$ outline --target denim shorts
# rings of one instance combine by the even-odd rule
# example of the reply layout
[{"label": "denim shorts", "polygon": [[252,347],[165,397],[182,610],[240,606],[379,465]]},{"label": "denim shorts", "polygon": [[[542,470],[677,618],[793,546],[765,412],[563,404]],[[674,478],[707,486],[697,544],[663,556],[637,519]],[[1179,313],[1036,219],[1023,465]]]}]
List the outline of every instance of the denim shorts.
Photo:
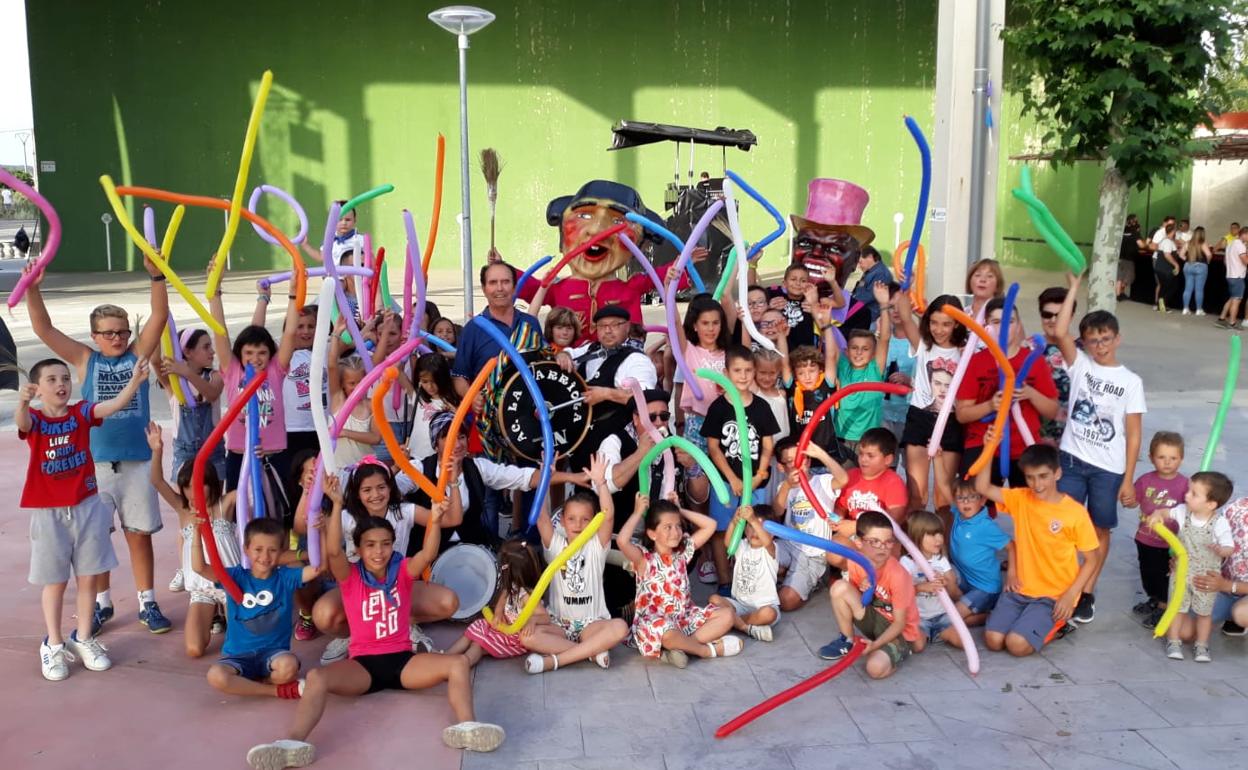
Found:
[{"label": "denim shorts", "polygon": [[[706,437],[702,436],[701,429],[706,417],[693,411],[685,411],[685,428],[684,437],[705,454],[708,450],[708,443]],[[705,472],[700,465],[695,463],[692,467],[686,470],[686,478],[695,478],[705,476]]]},{"label": "denim shorts", "polygon": [[1227,278],[1228,294],[1230,299],[1239,299],[1243,297],[1245,289],[1245,278]]},{"label": "denim shorts", "polygon": [[278,649],[276,650],[263,650],[242,655],[223,657],[219,659],[218,664],[233,668],[244,678],[255,681],[262,681],[270,676],[273,662],[278,656],[291,654],[289,649]]},{"label": "denim shorts", "polygon": [[1113,530],[1118,525],[1118,495],[1123,479],[1123,474],[1110,472],[1089,463],[1064,451],[1060,451],[1060,459],[1062,475],[1057,484],[1059,491],[1070,496],[1077,502],[1086,507],[1096,528],[1106,530]]},{"label": "denim shorts", "polygon": [[988,592],[967,585],[961,587],[962,596],[959,600],[973,615],[990,611],[995,607],[1000,596],[1000,592]]},{"label": "denim shorts", "polygon": [[1217,593],[1215,598],[1211,617],[1214,622],[1224,622],[1231,619],[1231,615],[1233,607],[1236,603],[1245,598],[1244,596],[1232,594],[1227,592]]},{"label": "denim shorts", "polygon": [[952,622],[947,613],[942,613],[930,618],[920,618],[918,625],[921,636],[926,638],[930,642],[934,642],[944,630],[952,626]]}]

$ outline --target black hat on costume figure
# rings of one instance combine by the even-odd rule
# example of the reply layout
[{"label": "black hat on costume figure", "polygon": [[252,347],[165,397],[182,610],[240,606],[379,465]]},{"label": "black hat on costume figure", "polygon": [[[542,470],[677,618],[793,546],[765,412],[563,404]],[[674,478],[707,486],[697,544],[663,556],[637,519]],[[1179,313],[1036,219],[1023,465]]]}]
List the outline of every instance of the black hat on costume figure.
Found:
[{"label": "black hat on costume figure", "polygon": [[[616,209],[624,213],[633,213],[643,216],[656,224],[665,225],[664,220],[655,212],[646,207],[637,191],[628,185],[606,180],[595,180],[585,183],[575,194],[557,197],[548,204],[546,216],[549,225],[557,227],[561,224],[564,214],[568,209],[581,205],[601,205]],[[648,230],[643,230],[643,240],[658,238]]]}]

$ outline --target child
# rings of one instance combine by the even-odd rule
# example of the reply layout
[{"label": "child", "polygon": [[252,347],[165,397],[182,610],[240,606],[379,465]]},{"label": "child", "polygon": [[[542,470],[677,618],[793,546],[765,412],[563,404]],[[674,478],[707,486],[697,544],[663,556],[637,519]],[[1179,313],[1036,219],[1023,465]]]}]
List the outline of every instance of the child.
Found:
[{"label": "child", "polygon": [[775,435],[779,429],[770,407],[760,399],[756,399],[750,389],[755,379],[753,358],[748,348],[733,345],[725,354],[727,375],[744,407],[745,417],[749,427],[747,437],[741,437],[735,409],[726,394],[719,395],[710,406],[700,432],[707,440],[709,457],[724,476],[731,489],[730,501],[726,506],[713,496],[709,508],[719,530],[712,541],[712,549],[721,596],[730,595],[730,574],[728,570],[726,547],[726,530],[744,490],[743,461],[747,451],[751,459],[753,500],[765,505]]},{"label": "child", "polygon": [[789,436],[790,430],[786,393],[778,386],[781,370],[782,358],[778,353],[766,350],[758,350],[753,353],[755,369],[755,380],[751,389],[753,393],[761,398],[771,409],[779,428],[775,437],[777,441]]},{"label": "child", "polygon": [[907,514],[906,502],[908,497],[905,484],[897,473],[891,469],[897,449],[896,438],[886,428],[872,428],[864,433],[857,447],[858,466],[850,470],[838,503],[848,519],[856,519],[862,512],[873,510],[886,512],[900,525],[904,525]]},{"label": "child", "polygon": [[[14,418],[19,438],[26,441],[32,451],[19,506],[31,509],[31,563],[28,582],[43,586],[41,602],[47,633],[40,647],[42,674],[49,681],[61,681],[68,676],[67,658],[80,657],[88,670],[101,671],[111,668],[111,661],[92,631],[96,579],[118,565],[110,538],[111,516],[96,491],[96,478],[90,444],[90,430],[129,405],[147,379],[148,367],[142,358],[135,363],[128,384],[110,400],[98,403],[85,400],[69,405],[72,382],[68,365],[57,359],[44,359],[31,367],[28,384],[20,392]],[[61,608],[72,565],[77,585],[77,627],[66,640],[61,635]],[[31,399],[40,398],[41,407],[31,408]]]},{"label": "child", "polygon": [[[317,315],[317,304],[307,304],[298,313],[294,330],[293,349],[287,374],[282,383],[282,398],[287,439],[287,452],[292,456],[303,449],[319,449],[319,440],[312,417],[310,380],[311,368],[311,351],[314,340]],[[253,326],[264,327],[268,308],[271,301],[271,287],[258,280],[257,285],[257,301],[251,322]],[[328,403],[328,377],[322,376],[322,403]],[[226,477],[222,470],[221,478]]]},{"label": "child", "polygon": [[544,330],[545,337],[557,351],[574,346],[576,341],[579,336],[582,325],[575,312],[566,307],[555,307],[549,313],[546,319]]},{"label": "child", "polygon": [[[816,408],[834,394],[836,379],[836,365],[833,359],[825,357],[821,350],[811,345],[805,345],[796,349],[786,358],[782,360],[782,369],[789,398],[791,432],[799,438],[812,419]],[[815,427],[811,441],[839,460],[843,457],[836,430],[834,413],[827,413]],[[828,347],[835,347],[830,330],[825,335]],[[823,472],[822,463],[814,462],[811,467],[817,472]]]},{"label": "child", "polygon": [[604,669],[610,666],[609,650],[624,641],[629,636],[626,621],[611,618],[605,602],[603,574],[614,526],[614,509],[611,493],[606,481],[606,464],[599,454],[591,457],[589,476],[598,497],[582,491],[574,494],[565,502],[559,522],[552,522],[548,509],[542,511],[537,523],[546,559],[551,562],[587,527],[598,510],[605,514],[597,532],[579,551],[570,558],[552,581],[550,596],[550,620],[565,635],[546,651],[526,643],[536,654],[529,655],[525,662],[526,672],[538,673],[550,670],[589,658]]},{"label": "child", "polygon": [[[869,329],[853,329],[846,333],[847,344],[844,357],[840,355],[839,347],[834,342],[827,344],[828,357],[835,368],[837,384],[843,388],[856,383],[882,383],[888,354],[887,346],[878,343],[875,335]],[[835,430],[840,440],[845,444],[847,451],[856,453],[857,445],[866,430],[883,426],[883,394],[878,392],[864,392],[846,397],[838,403],[835,418]],[[890,319],[887,313],[879,316],[879,336],[882,341],[891,336]],[[887,284],[876,282],[873,290],[877,303],[888,304]]]},{"label": "child", "polygon": [[[434,322],[430,331],[433,335],[454,346],[458,345],[459,328],[451,319],[443,317]],[[456,352],[438,348],[439,354],[448,359],[453,361]]]},{"label": "child", "polygon": [[[382,440],[373,422],[371,399],[365,397],[358,400],[345,422],[333,450],[335,460],[341,468],[355,464],[373,452],[373,446]],[[341,351],[340,332],[346,325],[340,320],[335,329],[327,358],[331,413],[337,415],[346,401],[366,374],[364,362],[360,355],[351,355],[340,358]]]},{"label": "child", "polygon": [[731,597],[725,597],[715,594],[710,597],[711,604],[720,607],[731,608],[734,612],[734,628],[760,641],[773,642],[773,627],[780,618],[779,598],[776,589],[778,568],[775,540],[763,527],[751,506],[740,506],[730,522],[730,529],[738,520],[746,522],[745,534],[735,558]]},{"label": "child", "polygon": [[1010,539],[988,513],[985,498],[976,491],[975,479],[959,479],[955,487],[955,502],[957,509],[950,536],[950,557],[959,577],[958,588],[961,596],[956,605],[967,626],[983,624],[996,604],[1002,590],[1001,566],[998,553],[1008,546]]},{"label": "child", "polygon": [[1168,431],[1157,431],[1150,441],[1149,456],[1155,470],[1141,475],[1134,483],[1136,497],[1140,507],[1140,522],[1135,536],[1141,581],[1147,598],[1133,607],[1133,612],[1141,617],[1146,628],[1154,628],[1164,612],[1169,594],[1170,551],[1168,544],[1153,531],[1149,519],[1156,510],[1176,508],[1185,498],[1189,487],[1188,478],[1178,471],[1185,455],[1182,435]]},{"label": "child", "polygon": [[[1049,365],[1051,374],[1057,391],[1058,412],[1055,418],[1042,421],[1041,434],[1035,438],[1055,445],[1059,443],[1067,420],[1070,389],[1070,376],[1056,336],[1057,320],[1063,303],[1067,295],[1067,289],[1063,287],[1049,287],[1041,292],[1038,298],[1041,329],[1045,339],[1044,359]],[[1076,307],[1072,304],[1072,314]]]},{"label": "child", "polygon": [[806,267],[797,263],[788,265],[784,273],[781,285],[771,287],[768,291],[770,308],[779,310],[784,314],[788,328],[788,349],[796,351],[798,347],[812,345],[818,342],[815,329],[813,312],[818,302],[818,291],[816,285],[811,282],[809,273]]},{"label": "child", "polygon": [[[153,634],[165,634],[173,627],[155,602],[153,535],[163,527],[155,492],[148,483],[150,453],[143,435],[150,417],[149,387],[145,376],[140,384],[137,396],[90,434],[91,455],[98,464],[95,470],[100,498],[119,518],[131,559],[131,569],[138,597],[138,619]],[[82,399],[88,402],[107,401],[123,389],[139,360],[147,360],[158,348],[160,335],[168,316],[168,299],[164,276],[146,256],[143,263],[151,278],[151,314],[134,343],[127,311],[111,303],[95,307],[90,314],[90,330],[96,349],[68,337],[53,325],[40,291],[44,272],[31,281],[26,297],[32,327],[38,337],[76,372],[82,385]],[[114,614],[107,571],[96,580],[96,606],[92,628],[94,635]]]},{"label": "child", "polygon": [[[1172,508],[1157,510],[1149,516],[1150,523],[1166,523],[1167,519],[1178,525],[1178,537],[1188,552],[1189,566],[1186,590],[1176,618],[1167,631],[1167,658],[1183,660],[1182,637],[1194,635],[1194,662],[1210,662],[1209,641],[1212,629],[1212,611],[1217,592],[1197,590],[1192,576],[1220,572],[1224,559],[1231,555],[1235,548],[1230,525],[1218,510],[1229,501],[1233,490],[1232,481],[1222,473],[1203,471],[1192,475],[1185,497],[1185,503]],[[1171,593],[1175,588],[1175,575],[1169,579]],[[1195,615],[1194,625],[1190,615]]]},{"label": "child", "polygon": [[916,326],[908,294],[899,291],[894,298],[898,319],[910,344],[909,353],[915,357],[913,384],[901,444],[905,449],[907,477],[910,499],[908,509],[926,509],[929,497],[929,470],[934,471],[935,481],[933,500],[937,509],[950,506],[952,497],[952,480],[955,476],[963,446],[962,428],[956,419],[949,418],[938,442],[940,451],[935,458],[929,458],[927,449],[946,397],[954,397],[948,390],[969,331],[942,310],[946,305],[962,309],[960,301],[952,295],[942,295],[931,301]]},{"label": "child", "polygon": [[[382,401],[383,415],[400,447],[408,442],[413,420],[412,399],[416,393],[410,374],[415,356],[407,356],[396,363],[397,380]],[[398,312],[379,308],[361,331],[367,343],[372,343],[372,351],[355,351],[358,356],[370,355],[373,362],[380,363],[402,345],[404,332],[403,318]],[[385,463],[392,463],[392,458],[388,446],[382,442],[377,426],[373,424],[372,432],[376,437],[370,451]],[[361,402],[371,414],[371,395],[378,385],[374,384]]]},{"label": "child", "polygon": [[1117,318],[1107,311],[1093,311],[1080,320],[1079,331],[1085,352],[1077,347],[1070,330],[1079,283],[1078,276],[1069,275],[1069,291],[1062,307],[1055,332],[1071,378],[1070,413],[1060,444],[1062,471],[1059,489],[1089,510],[1098,537],[1100,556],[1072,617],[1078,623],[1092,622],[1095,613],[1094,594],[1097,579],[1108,557],[1112,531],[1118,524],[1117,504],[1135,508],[1136,498],[1132,480],[1142,439],[1142,414],[1147,412],[1142,379],[1116,359],[1121,340]]},{"label": "child", "polygon": [[[735,656],[743,650],[741,638],[726,633],[733,628],[735,614],[730,608],[693,605],[688,578],[688,564],[695,552],[716,533],[716,521],[709,517],[677,506],[673,500],[658,501],[651,507],[648,497],[638,494],[634,511],[616,537],[616,545],[627,561],[626,570],[635,574],[638,583],[631,640],[643,657],[657,658],[680,669],[688,666],[688,655],[710,658]],[[632,536],[644,515],[646,536],[641,546],[634,544]],[[692,535],[686,535],[682,526],[682,518],[697,528]]]},{"label": "child", "polygon": [[[185,587],[190,593],[190,603],[185,624],[185,648],[187,656],[193,659],[201,657],[205,653],[217,623],[217,618],[226,608],[225,593],[214,585],[215,578],[204,580],[193,568],[191,540],[199,540],[197,516],[192,508],[193,492],[192,488],[193,462],[186,462],[174,469],[176,488],[166,481],[161,471],[163,464],[163,443],[160,428],[153,422],[148,427],[147,440],[153,456],[151,482],[159,494],[178,514],[180,527],[181,561]],[[233,519],[236,492],[223,495],[220,479],[213,465],[205,466],[204,488],[211,524],[223,564],[228,569],[240,564],[237,532]]]},{"label": "child", "polygon": [[957,576],[945,552],[944,526],[938,515],[928,511],[916,511],[907,518],[906,528],[908,537],[915,543],[939,578],[931,582],[910,555],[901,556],[900,562],[913,579],[916,596],[916,608],[919,620],[919,634],[912,644],[915,653],[923,652],[929,642],[941,641],[961,649],[962,644],[943,605],[937,595],[943,587],[953,601],[961,599]]},{"label": "child", "polygon": [[415,419],[408,445],[408,454],[414,462],[422,461],[435,452],[430,435],[430,420],[439,412],[457,410],[461,400],[455,389],[450,371],[450,364],[447,358],[436,353],[426,353],[417,358],[415,370],[417,379]]},{"label": "child", "polygon": [[1069,621],[1085,585],[1099,568],[1101,555],[1093,525],[1084,506],[1060,491],[1058,484],[1063,472],[1056,448],[1039,444],[1026,448],[1018,461],[1028,486],[1009,490],[993,485],[987,466],[976,476],[976,491],[1000,506],[998,510],[1014,519],[1014,539],[1009,545],[1007,578],[1004,591],[986,621],[985,642],[990,651],[1008,650],[1012,656],[1025,657],[1040,651],[1053,637],[1059,638],[1075,628]]},{"label": "child", "polygon": [[[885,371],[887,382],[908,386],[912,386],[915,369],[915,357],[910,350],[910,345],[903,326],[900,321],[900,312],[896,296],[900,289],[896,283],[889,283],[890,301],[887,309],[892,333],[888,340],[888,351]],[[900,441],[903,435],[909,402],[908,396],[885,394],[882,414],[883,426],[889,429]],[[898,458],[904,461],[904,455]]]},{"label": "child", "polygon": [[[369,517],[354,531],[353,542],[362,559],[354,565],[348,561],[342,547],[344,535],[338,515],[328,516],[325,560],[341,587],[350,626],[350,658],[309,672],[287,739],[253,747],[247,754],[248,765],[257,770],[306,766],[313,761],[315,748],[305,740],[322,717],[328,694],[359,696],[389,689],[424,689],[446,681],[450,706],[459,722],[442,730],[442,740],[448,747],[480,751],[494,751],[506,737],[501,726],[475,722],[472,701],[471,674],[468,660],[464,655],[413,654],[403,621],[411,615],[412,589],[417,577],[434,561],[440,538],[439,521],[448,504],[444,501],[434,507],[421,551],[414,558],[405,558],[395,548],[393,528],[387,520]],[[327,476],[324,482],[325,493],[339,509],[344,502],[337,477]]]},{"label": "child", "polygon": [[[784,476],[773,502],[773,510],[790,527],[814,536],[848,545],[852,529],[842,535],[836,532],[842,517],[835,513],[835,507],[848,476],[843,468],[814,443],[810,444],[807,451],[811,456],[821,456],[830,472],[809,477],[811,485],[820,496],[827,518],[820,515],[800,485],[796,461],[797,440],[791,436],[777,443],[776,450]],[[844,566],[844,560],[819,548],[782,539],[777,546],[777,558],[785,573],[778,595],[781,611],[790,612],[803,606],[823,576],[829,564],[838,567]]]},{"label": "child", "polygon": [[855,627],[870,641],[863,653],[866,673],[871,679],[882,679],[892,675],[911,652],[912,644],[919,639],[918,616],[916,607],[914,586],[910,576],[891,553],[897,544],[889,519],[878,511],[868,511],[858,518],[856,524],[857,548],[863,552],[874,568],[876,577],[875,593],[870,607],[863,607],[862,597],[869,584],[866,573],[856,562],[849,562],[847,579],[834,582],[830,590],[832,609],[840,634],[817,652],[824,660],[838,660],[848,654],[852,648],[851,638]]},{"label": "child", "polygon": [[[725,349],[731,344],[725,314],[720,304],[708,295],[697,295],[690,301],[683,324],[677,331],[687,364],[692,373],[702,368],[723,372],[725,367]],[[703,399],[696,399],[689,383],[683,383],[677,402],[684,416],[684,436],[702,451],[707,451],[708,444],[701,429],[709,408],[716,397],[716,384],[712,381],[697,377],[697,382],[703,393]],[[700,466],[693,466],[687,476],[687,492],[692,499],[705,500],[709,493],[709,482]]]}]

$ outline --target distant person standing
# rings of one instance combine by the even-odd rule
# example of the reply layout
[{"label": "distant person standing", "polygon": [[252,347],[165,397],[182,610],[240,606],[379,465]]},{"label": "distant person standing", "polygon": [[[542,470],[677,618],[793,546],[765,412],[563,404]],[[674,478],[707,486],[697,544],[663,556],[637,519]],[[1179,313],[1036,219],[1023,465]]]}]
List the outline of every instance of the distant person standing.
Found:
[{"label": "distant person standing", "polygon": [[5,215],[10,215],[15,211],[13,191],[9,187],[4,187],[0,192],[0,202],[2,202],[0,209]]},{"label": "distant person standing", "polygon": [[1236,239],[1230,242],[1226,249],[1225,257],[1228,298],[1224,305],[1219,318],[1215,323],[1222,328],[1242,329],[1242,324],[1238,321],[1240,305],[1244,293],[1245,279],[1248,273],[1248,228],[1241,228],[1238,233]]}]

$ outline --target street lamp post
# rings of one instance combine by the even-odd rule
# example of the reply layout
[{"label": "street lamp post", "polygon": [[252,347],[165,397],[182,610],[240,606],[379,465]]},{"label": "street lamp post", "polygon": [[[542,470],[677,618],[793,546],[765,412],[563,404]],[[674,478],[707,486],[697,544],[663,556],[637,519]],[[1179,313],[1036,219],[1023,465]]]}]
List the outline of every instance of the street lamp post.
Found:
[{"label": "street lamp post", "polygon": [[33,134],[27,131],[17,132],[16,137],[21,144],[23,149],[23,170],[29,175],[31,174],[31,170],[27,163],[27,152],[26,148],[27,142]]},{"label": "street lamp post", "polygon": [[463,271],[465,318],[473,314],[472,302],[473,289],[470,206],[468,119],[467,90],[467,50],[469,46],[468,37],[491,23],[496,18],[493,13],[477,7],[456,5],[442,8],[429,14],[428,18],[443,29],[457,36],[459,57],[460,133],[461,157],[461,259]]}]

